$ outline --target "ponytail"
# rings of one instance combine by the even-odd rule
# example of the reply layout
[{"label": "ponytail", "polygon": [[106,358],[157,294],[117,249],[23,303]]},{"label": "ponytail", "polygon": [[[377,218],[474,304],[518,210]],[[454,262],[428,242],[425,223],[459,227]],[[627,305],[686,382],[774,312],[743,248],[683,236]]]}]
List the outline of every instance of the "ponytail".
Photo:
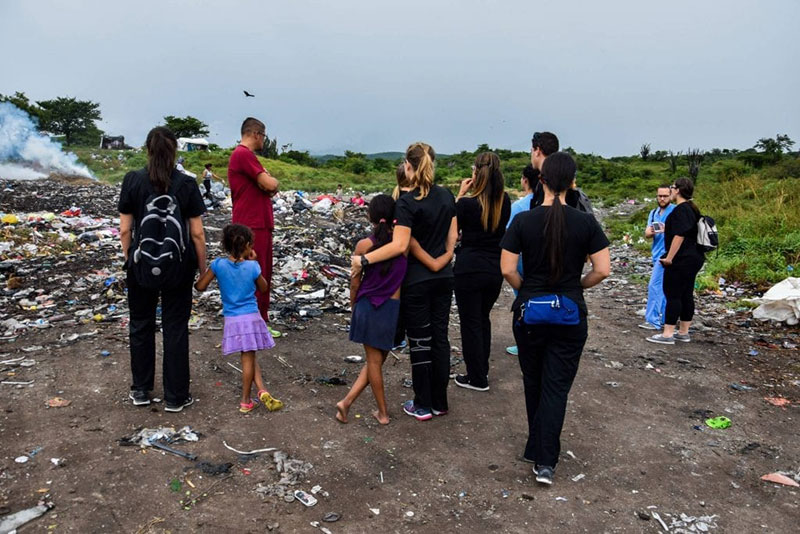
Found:
[{"label": "ponytail", "polygon": [[[373,233],[374,243],[368,252],[379,248],[391,242],[392,241],[393,217],[395,206],[395,202],[393,198],[388,195],[380,194],[373,197],[368,206],[368,215],[369,219],[373,224]],[[393,263],[394,259],[382,262],[382,274],[386,274]]]},{"label": "ponytail", "polygon": [[434,176],[434,165],[435,153],[430,145],[421,142],[417,142],[409,146],[406,152],[406,159],[414,170],[414,176],[412,181],[412,185],[419,190],[419,196],[415,197],[416,200],[425,199],[433,186]]},{"label": "ponytail", "polygon": [[552,205],[546,214],[544,227],[545,247],[548,257],[550,269],[550,274],[549,281],[551,285],[557,284],[563,273],[563,252],[565,238],[566,240],[564,207],[557,193]]},{"label": "ponytail", "polygon": [[159,126],[151,130],[148,134],[146,140],[146,147],[148,155],[148,159],[147,168],[150,181],[155,190],[161,193],[165,193],[169,188],[171,181],[171,176],[174,169],[175,159],[177,148],[177,141],[173,132],[165,127]]},{"label": "ponytail", "polygon": [[545,250],[549,260],[550,274],[549,281],[551,285],[558,284],[563,274],[563,257],[564,245],[567,237],[565,219],[565,208],[562,203],[559,195],[570,188],[575,178],[577,167],[572,156],[564,152],[557,152],[548,156],[543,163],[541,174],[545,185],[554,195],[553,204],[547,212],[543,231],[545,243]]}]

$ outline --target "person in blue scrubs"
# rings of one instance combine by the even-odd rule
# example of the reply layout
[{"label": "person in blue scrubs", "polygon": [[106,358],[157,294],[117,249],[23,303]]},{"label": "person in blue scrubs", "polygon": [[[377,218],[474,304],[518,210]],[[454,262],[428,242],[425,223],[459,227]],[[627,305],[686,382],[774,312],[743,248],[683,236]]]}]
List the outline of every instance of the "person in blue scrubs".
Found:
[{"label": "person in blue scrubs", "polygon": [[[539,179],[540,171],[531,164],[528,164],[522,172],[520,184],[524,195],[519,199],[512,203],[511,208],[511,215],[506,228],[508,228],[516,215],[522,212],[527,211],[531,208],[531,204],[533,197],[533,191]],[[506,348],[506,352],[511,355],[518,356],[518,347],[515,345]],[[518,263],[518,272],[522,275],[523,273],[521,256]],[[518,291],[514,290],[516,296]]]},{"label": "person in blue scrubs", "polygon": [[649,330],[662,330],[666,303],[662,285],[664,268],[658,260],[665,254],[664,235],[664,226],[667,218],[675,207],[672,203],[672,192],[669,186],[663,185],[657,189],[657,199],[658,207],[653,209],[649,214],[645,234],[645,238],[654,240],[651,247],[653,268],[648,288],[648,298],[645,316],[645,322],[637,326]]}]

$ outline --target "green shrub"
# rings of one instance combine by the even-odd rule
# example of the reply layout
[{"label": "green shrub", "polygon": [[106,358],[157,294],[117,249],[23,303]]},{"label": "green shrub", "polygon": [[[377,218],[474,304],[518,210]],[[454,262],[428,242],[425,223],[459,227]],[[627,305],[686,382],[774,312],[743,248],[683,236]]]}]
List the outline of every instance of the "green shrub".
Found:
[{"label": "green shrub", "polygon": [[800,178],[800,158],[784,158],[778,164],[768,167],[762,174],[765,179],[771,179]]},{"label": "green shrub", "polygon": [[746,175],[749,173],[747,165],[743,161],[734,159],[717,160],[711,167],[711,173],[720,181],[726,182]]}]

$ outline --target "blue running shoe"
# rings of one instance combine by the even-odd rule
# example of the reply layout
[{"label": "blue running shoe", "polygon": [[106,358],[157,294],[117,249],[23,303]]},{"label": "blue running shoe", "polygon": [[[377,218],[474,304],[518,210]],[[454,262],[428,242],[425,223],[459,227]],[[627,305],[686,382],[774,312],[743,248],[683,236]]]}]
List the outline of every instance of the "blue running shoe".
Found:
[{"label": "blue running shoe", "polygon": [[415,405],[413,400],[407,400],[403,405],[403,410],[406,414],[415,418],[420,421],[430,420],[433,416],[430,410]]},{"label": "blue running shoe", "polygon": [[516,346],[510,346],[506,348],[506,352],[511,355],[516,356],[518,356],[518,347]]}]

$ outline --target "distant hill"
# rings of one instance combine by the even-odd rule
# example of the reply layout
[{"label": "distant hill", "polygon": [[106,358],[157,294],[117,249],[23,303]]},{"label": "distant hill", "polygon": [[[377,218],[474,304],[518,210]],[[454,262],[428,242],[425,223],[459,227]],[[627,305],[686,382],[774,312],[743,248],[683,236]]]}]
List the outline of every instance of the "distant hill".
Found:
[{"label": "distant hill", "polygon": [[[381,159],[386,159],[391,161],[403,159],[405,152],[380,152],[382,153],[365,154],[366,159],[370,160]],[[312,157],[323,164],[332,159],[339,158],[343,158],[344,154],[339,155],[329,154],[323,155],[312,155]]]}]

